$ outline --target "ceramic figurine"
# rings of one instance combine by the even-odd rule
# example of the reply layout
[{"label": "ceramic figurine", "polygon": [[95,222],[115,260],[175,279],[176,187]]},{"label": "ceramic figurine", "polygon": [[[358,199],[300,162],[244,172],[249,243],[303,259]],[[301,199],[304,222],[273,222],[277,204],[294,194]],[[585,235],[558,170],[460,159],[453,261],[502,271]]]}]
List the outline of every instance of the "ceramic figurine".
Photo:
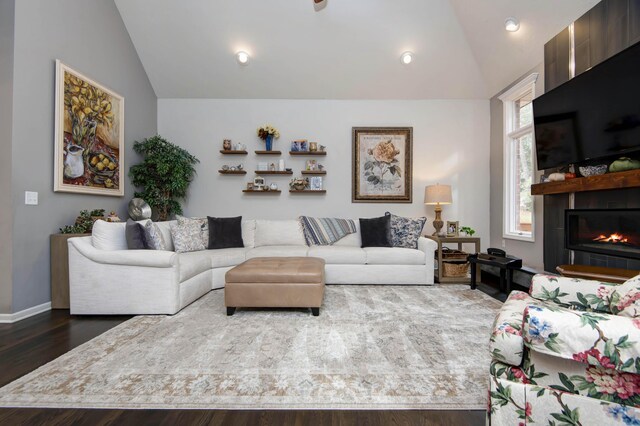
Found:
[{"label": "ceramic figurine", "polygon": [[563,173],[551,173],[548,178],[550,182],[557,181],[564,181],[565,179],[565,174]]},{"label": "ceramic figurine", "polygon": [[270,185],[270,189],[272,190],[276,190],[278,189],[278,185],[275,183],[271,183]]}]

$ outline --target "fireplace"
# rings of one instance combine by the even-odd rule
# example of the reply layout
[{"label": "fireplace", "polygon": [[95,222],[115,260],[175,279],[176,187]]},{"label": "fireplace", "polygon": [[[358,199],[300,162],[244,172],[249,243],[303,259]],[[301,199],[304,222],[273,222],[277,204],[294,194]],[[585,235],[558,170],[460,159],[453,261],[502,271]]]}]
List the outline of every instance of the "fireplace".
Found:
[{"label": "fireplace", "polygon": [[565,249],[615,256],[633,259],[640,259],[640,209],[574,209],[565,211]]}]

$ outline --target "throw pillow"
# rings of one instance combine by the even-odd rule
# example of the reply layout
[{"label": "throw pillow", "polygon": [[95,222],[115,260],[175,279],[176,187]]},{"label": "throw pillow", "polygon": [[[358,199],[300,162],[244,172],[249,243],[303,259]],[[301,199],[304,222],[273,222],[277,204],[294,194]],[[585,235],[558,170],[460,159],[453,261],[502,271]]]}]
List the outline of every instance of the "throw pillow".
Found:
[{"label": "throw pillow", "polygon": [[177,215],[176,218],[178,222],[193,221],[197,222],[200,227],[200,237],[205,248],[208,247],[209,241],[208,221],[206,217],[192,218],[185,217],[183,216]]},{"label": "throw pillow", "polygon": [[148,249],[147,242],[145,236],[145,229],[141,224],[136,222],[129,218],[126,223],[125,229],[125,233],[127,244],[127,248],[131,250],[137,250]]},{"label": "throw pillow", "polygon": [[176,254],[177,253],[190,252],[203,250],[207,247],[203,243],[201,232],[201,226],[199,222],[194,220],[184,220],[182,221],[178,221],[174,224],[171,224],[171,234]]},{"label": "throw pillow", "polygon": [[359,219],[362,242],[362,248],[367,247],[392,247],[391,229],[390,222],[390,216],[384,216],[377,218],[363,219]]},{"label": "throw pillow", "polygon": [[207,217],[208,221],[209,242],[208,247],[210,249],[214,249],[233,248],[244,247],[242,235],[242,228],[241,224],[242,220],[242,216],[237,217],[221,218]]},{"label": "throw pillow", "polygon": [[386,215],[391,217],[391,223],[392,245],[395,247],[400,247],[416,249],[418,248],[418,240],[421,235],[424,226],[426,222],[426,217],[414,218],[407,218],[394,215],[386,211]]},{"label": "throw pillow", "polygon": [[146,223],[144,228],[147,245],[150,249],[157,250],[167,250],[167,246],[161,231],[157,224],[153,223],[150,219]]},{"label": "throw pillow", "polygon": [[612,313],[617,315],[634,318],[640,317],[640,275],[628,280],[623,284],[616,286],[610,297],[610,308]]}]

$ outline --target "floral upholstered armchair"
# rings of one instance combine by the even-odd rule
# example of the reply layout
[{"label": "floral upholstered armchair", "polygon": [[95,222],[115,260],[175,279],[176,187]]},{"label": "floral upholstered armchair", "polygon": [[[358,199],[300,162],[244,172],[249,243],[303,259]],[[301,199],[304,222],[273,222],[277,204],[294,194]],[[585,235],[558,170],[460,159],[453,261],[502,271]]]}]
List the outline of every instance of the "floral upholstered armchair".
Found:
[{"label": "floral upholstered armchair", "polygon": [[528,293],[512,291],[496,318],[490,341],[491,355],[488,425],[527,425],[531,424],[558,425],[640,425],[640,275],[620,285],[594,281],[546,275],[535,275]]}]

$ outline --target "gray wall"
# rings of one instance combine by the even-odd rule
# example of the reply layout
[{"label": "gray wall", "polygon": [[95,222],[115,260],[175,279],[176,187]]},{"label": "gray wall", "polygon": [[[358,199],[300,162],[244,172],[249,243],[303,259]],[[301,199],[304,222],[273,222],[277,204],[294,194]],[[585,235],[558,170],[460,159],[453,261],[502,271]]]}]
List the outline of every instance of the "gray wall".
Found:
[{"label": "gray wall", "polygon": [[[50,301],[49,248],[49,234],[57,232],[59,227],[72,223],[80,210],[99,208],[116,211],[123,216],[126,210],[126,204],[134,193],[127,177],[124,198],[58,193],[53,193],[54,106],[55,59],[59,59],[73,68],[123,95],[125,99],[125,170],[137,160],[131,152],[132,141],[153,135],[157,129],[157,99],[113,0],[21,0],[16,4],[15,15],[13,134],[12,146],[13,238],[13,313],[18,311]],[[39,191],[39,206],[25,206],[24,200],[24,190]]]},{"label": "gray wall", "polygon": [[15,0],[0,0],[0,149],[2,153],[0,157],[0,194],[2,198],[0,205],[0,252],[0,313],[11,313],[12,301],[12,248],[10,243],[12,231],[11,172],[12,124],[13,78],[14,15]]},{"label": "gray wall", "polygon": [[[505,91],[524,78],[535,72],[540,73],[536,82],[536,97],[544,93],[544,73],[543,64],[540,64],[516,80],[502,91],[490,99],[490,113],[491,117],[490,132],[490,145],[491,149],[490,164],[490,213],[491,221],[490,225],[491,247],[501,248],[504,240],[504,249],[510,254],[522,258],[524,265],[543,271],[543,201],[541,196],[536,196],[534,201],[535,219],[535,243],[503,238],[503,185],[504,181],[503,154],[503,103],[497,98]],[[536,177],[538,180],[539,174],[536,170]]]}]

